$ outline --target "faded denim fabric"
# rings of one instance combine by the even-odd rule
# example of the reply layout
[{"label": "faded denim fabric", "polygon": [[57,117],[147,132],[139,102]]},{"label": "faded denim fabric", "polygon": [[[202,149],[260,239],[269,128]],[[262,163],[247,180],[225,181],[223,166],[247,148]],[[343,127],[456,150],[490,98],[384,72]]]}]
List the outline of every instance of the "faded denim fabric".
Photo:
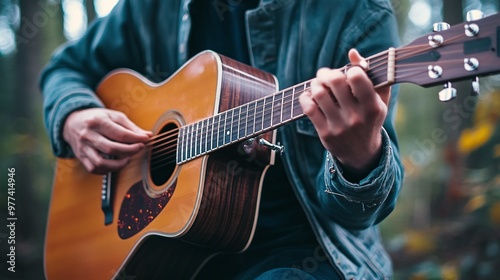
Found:
[{"label": "faded denim fabric", "polygon": [[[393,121],[397,99],[397,86],[391,94],[390,110],[382,131],[383,143],[383,154],[379,166],[358,183],[351,183],[342,176],[342,171],[335,159],[324,149],[311,122],[306,117],[278,129],[278,139],[287,148],[283,158],[289,179],[321,245],[335,268],[346,279],[383,279],[392,277],[391,260],[382,245],[377,225],[393,210],[403,179],[403,169],[399,156]],[[45,122],[55,155],[61,157],[71,157],[73,153],[61,135],[63,123],[71,112],[78,109],[103,106],[92,91],[106,74],[115,68],[130,68],[157,82],[165,79],[176,71],[187,59],[190,26],[189,1],[121,0],[109,16],[96,20],[82,39],[75,42],[69,42],[57,51],[40,77],[44,103]],[[396,22],[389,0],[262,0],[258,8],[247,12],[247,34],[252,65],[276,75],[282,88],[310,79],[320,67],[340,67],[348,63],[347,54],[348,50],[355,47],[366,57],[398,45]]]}]

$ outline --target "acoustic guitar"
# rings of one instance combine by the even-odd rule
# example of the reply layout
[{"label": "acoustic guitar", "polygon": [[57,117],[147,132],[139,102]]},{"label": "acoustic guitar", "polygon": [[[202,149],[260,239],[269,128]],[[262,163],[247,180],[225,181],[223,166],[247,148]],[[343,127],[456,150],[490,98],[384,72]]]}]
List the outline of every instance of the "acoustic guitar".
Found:
[{"label": "acoustic guitar", "polygon": [[[275,129],[304,116],[298,101],[299,95],[310,88],[310,80],[279,91],[276,78],[272,75],[206,50],[194,57],[162,84],[153,83],[133,71],[123,69],[114,71],[103,79],[95,92],[106,107],[123,112],[137,125],[153,132],[154,136],[147,144],[147,148],[120,171],[101,176],[88,173],[78,160],[58,158],[57,162],[46,233],[45,252],[45,272],[47,279],[192,279],[213,255],[221,252],[236,253],[244,251],[250,244],[256,226],[262,182],[267,169],[273,164],[276,152],[283,152],[283,148],[275,140]],[[450,27],[445,24],[437,24],[434,33],[416,40],[404,47],[392,48],[368,58],[366,71],[375,86],[382,86],[405,82],[427,87],[444,84],[445,88],[440,93],[440,100],[450,100],[456,93],[450,82],[471,78],[477,90],[477,77],[500,72],[500,14]]]}]

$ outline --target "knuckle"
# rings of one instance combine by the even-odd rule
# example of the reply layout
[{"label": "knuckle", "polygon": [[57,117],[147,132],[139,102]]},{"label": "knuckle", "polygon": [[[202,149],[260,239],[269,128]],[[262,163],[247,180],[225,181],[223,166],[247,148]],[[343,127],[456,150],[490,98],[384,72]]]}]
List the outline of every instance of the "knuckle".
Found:
[{"label": "knuckle", "polygon": [[95,115],[92,115],[84,120],[83,123],[86,128],[94,128],[100,125],[102,119]]},{"label": "knuckle", "polygon": [[316,77],[317,75],[318,77],[326,75],[329,71],[330,69],[326,67],[321,67],[323,68],[319,68],[316,73]]},{"label": "knuckle", "polygon": [[372,106],[369,107],[365,110],[367,117],[372,118],[379,117],[377,116],[384,115],[386,110],[385,107],[380,104],[377,103]]},{"label": "knuckle", "polygon": [[100,157],[99,157],[94,160],[94,166],[97,168],[101,168],[105,167],[105,162],[104,158]]},{"label": "knuckle", "polygon": [[114,147],[107,146],[103,146],[102,148],[101,146],[101,151],[105,154],[112,155],[116,153],[116,149],[112,148]]},{"label": "knuckle", "polygon": [[303,110],[304,114],[310,117],[312,114],[313,116],[314,110],[313,106],[309,105],[305,105],[303,108]]},{"label": "knuckle", "polygon": [[91,140],[90,139],[90,135],[91,133],[89,128],[87,127],[85,127],[77,132],[77,135],[76,135],[79,142],[83,142]]},{"label": "knuckle", "polygon": [[111,118],[116,120],[119,121],[123,121],[127,119],[127,117],[123,112],[119,111],[113,111],[113,115],[112,113]]},{"label": "knuckle", "polygon": [[358,115],[353,115],[355,114],[351,115],[349,119],[348,120],[348,125],[349,127],[353,127],[355,128],[359,127],[363,125],[363,119]]},{"label": "knuckle", "polygon": [[312,98],[315,100],[320,100],[326,96],[330,94],[329,93],[326,89],[322,88],[317,88],[317,89],[311,92]]}]

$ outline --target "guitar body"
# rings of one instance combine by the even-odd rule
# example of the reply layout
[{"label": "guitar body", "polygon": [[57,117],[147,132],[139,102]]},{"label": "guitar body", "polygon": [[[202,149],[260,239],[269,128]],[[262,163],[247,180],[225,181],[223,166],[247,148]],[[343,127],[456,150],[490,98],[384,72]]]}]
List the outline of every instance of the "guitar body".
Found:
[{"label": "guitar body", "polygon": [[[165,82],[155,85],[132,71],[116,71],[105,78],[96,91],[106,107],[123,112],[137,125],[158,135],[169,134],[171,139],[159,140],[134,157],[128,166],[118,172],[104,176],[89,174],[77,159],[58,159],[54,181],[46,235],[45,254],[45,271],[47,279],[191,279],[210,257],[219,252],[242,252],[249,246],[255,229],[262,183],[265,172],[274,161],[274,152],[257,144],[236,143],[180,164],[163,152],[158,160],[157,151],[175,148],[177,144],[176,133],[182,126],[199,121],[277,91],[276,77],[210,52],[203,52],[191,60]],[[108,221],[103,209],[103,179],[110,183]],[[275,132],[268,132],[260,136],[270,142],[275,140]]]}]

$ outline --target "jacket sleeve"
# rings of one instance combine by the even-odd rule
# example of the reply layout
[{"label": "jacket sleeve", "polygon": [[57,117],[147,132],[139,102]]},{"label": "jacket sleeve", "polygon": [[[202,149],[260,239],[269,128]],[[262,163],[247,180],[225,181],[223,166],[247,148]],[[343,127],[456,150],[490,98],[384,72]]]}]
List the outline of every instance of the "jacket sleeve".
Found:
[{"label": "jacket sleeve", "polygon": [[[340,164],[330,153],[326,152],[324,159],[324,169],[317,175],[316,192],[323,212],[339,224],[348,229],[359,230],[367,228],[382,221],[394,209],[397,197],[401,187],[404,173],[399,153],[394,125],[394,116],[396,108],[398,85],[392,87],[388,113],[381,132],[382,136],[382,155],[378,166],[369,174],[358,182],[350,182],[343,176]],[[367,56],[382,51],[399,44],[395,18],[389,6],[381,6],[375,11],[371,11],[353,26],[351,30],[346,31],[349,48],[356,48],[362,55]],[[383,1],[377,1],[379,5]]]},{"label": "jacket sleeve", "polygon": [[65,120],[70,113],[76,110],[95,107],[104,107],[94,92],[94,88],[103,76],[115,68],[123,67],[135,69],[140,69],[142,59],[134,25],[131,21],[131,12],[130,1],[121,0],[107,17],[98,19],[92,23],[84,36],[79,40],[65,44],[56,51],[48,64],[42,72],[40,79],[40,85],[42,93],[45,124],[52,146],[53,153],[59,157],[71,157],[73,154],[70,147],[64,140],[62,136],[62,131]]}]

